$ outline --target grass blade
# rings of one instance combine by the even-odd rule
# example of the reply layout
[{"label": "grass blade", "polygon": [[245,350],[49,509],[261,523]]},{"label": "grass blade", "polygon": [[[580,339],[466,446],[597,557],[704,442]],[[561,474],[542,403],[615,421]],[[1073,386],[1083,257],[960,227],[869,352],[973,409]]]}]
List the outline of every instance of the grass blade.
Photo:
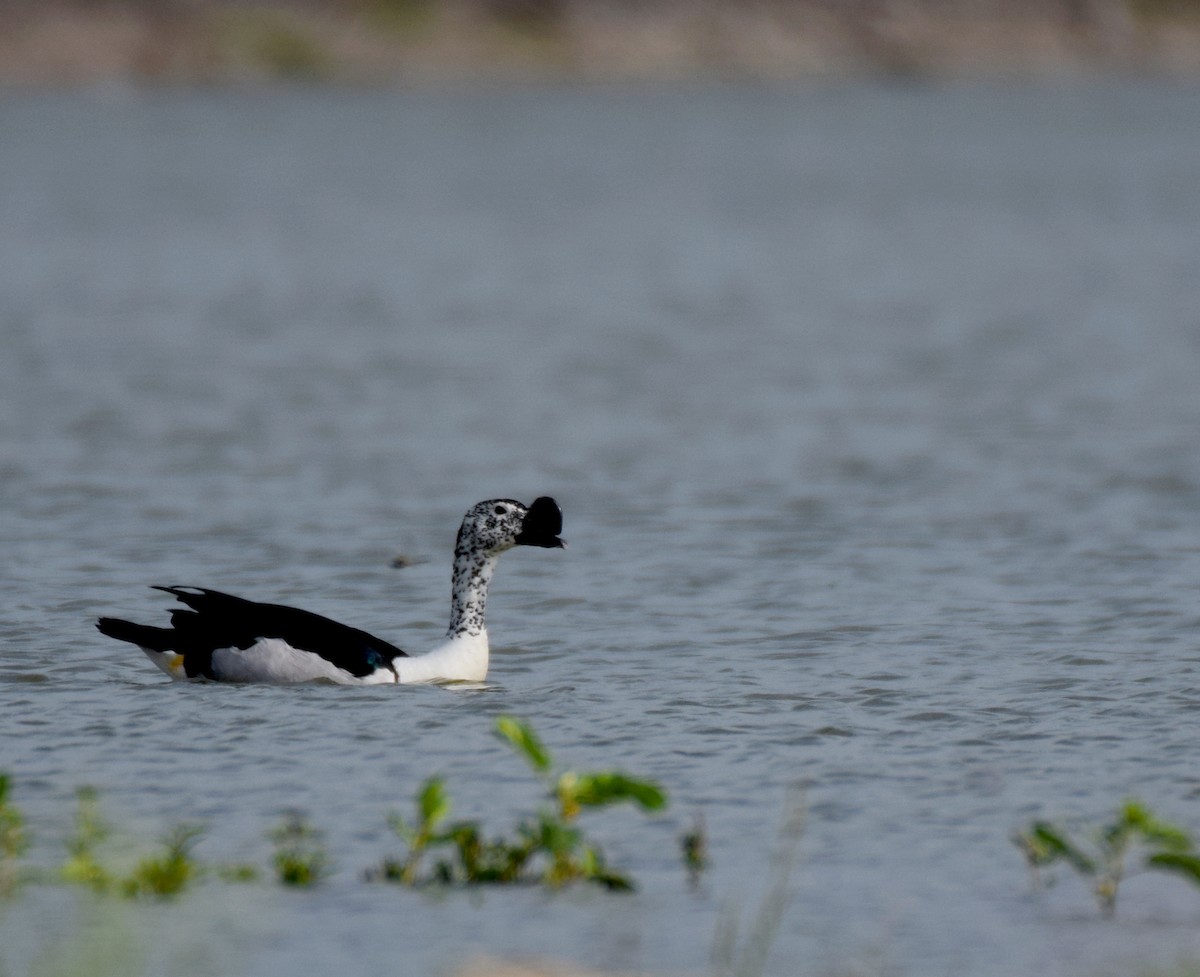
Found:
[{"label": "grass blade", "polygon": [[532,767],[540,774],[548,771],[552,762],[550,754],[528,724],[512,716],[505,715],[498,718],[496,724],[496,732],[518,752],[525,757]]}]

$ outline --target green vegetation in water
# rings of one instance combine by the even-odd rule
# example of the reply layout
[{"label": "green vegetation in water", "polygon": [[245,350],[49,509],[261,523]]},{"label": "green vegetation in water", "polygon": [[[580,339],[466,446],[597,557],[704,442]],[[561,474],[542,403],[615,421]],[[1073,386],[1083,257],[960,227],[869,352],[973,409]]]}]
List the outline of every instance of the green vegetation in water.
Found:
[{"label": "green vegetation in water", "polygon": [[1044,821],[1034,821],[1027,830],[1013,834],[1013,841],[1022,852],[1038,886],[1050,881],[1044,877],[1042,870],[1065,863],[1088,882],[1103,914],[1109,917],[1115,913],[1120,882],[1129,875],[1127,865],[1131,858],[1140,857],[1142,868],[1169,871],[1200,885],[1200,856],[1185,829],[1159,819],[1141,802],[1131,799],[1124,803],[1109,822],[1086,831],[1083,841],[1075,837],[1067,828]]},{"label": "green vegetation in water", "polygon": [[98,893],[114,892],[129,898],[150,897],[164,899],[178,895],[201,875],[201,870],[191,850],[204,831],[197,825],[179,825],[163,836],[161,853],[140,859],[128,875],[123,875],[101,861],[99,850],[110,835],[110,829],[99,813],[98,793],[92,788],[84,787],[77,790],[77,808],[73,833],[66,843],[68,856],[59,873],[64,881],[89,888]]},{"label": "green vegetation in water", "polygon": [[[408,851],[402,859],[386,859],[366,876],[413,886],[423,884],[536,883],[556,887],[577,881],[591,882],[613,890],[632,889],[630,878],[608,867],[602,849],[585,835],[578,822],[584,810],[629,802],[649,812],[664,808],[667,796],[656,784],[616,771],[555,771],[552,757],[528,724],[506,715],[497,721],[496,733],[525,759],[544,786],[544,801],[535,813],[519,820],[507,836],[487,837],[478,821],[449,821],[452,803],[441,778],[427,779],[416,797],[416,817],[411,821],[393,814],[389,824],[405,843]],[[73,829],[65,844],[66,856],[53,877],[99,894],[162,899],[174,898],[207,873],[194,856],[194,848],[204,831],[199,825],[179,824],[162,838],[160,850],[120,870],[105,855],[112,831],[100,813],[98,792],[92,787],[79,788]],[[289,887],[313,887],[332,871],[322,835],[301,813],[292,811],[268,835],[274,846],[271,862],[276,880]],[[11,781],[0,773],[0,894],[12,891],[23,878],[18,862],[27,845],[23,817],[10,801]],[[224,882],[251,882],[260,876],[254,865],[233,864],[215,867],[214,874]],[[684,846],[690,872],[703,868],[705,843],[699,827]]]},{"label": "green vegetation in water", "polygon": [[61,869],[62,878],[69,883],[85,886],[97,892],[105,892],[111,888],[114,880],[111,872],[101,863],[96,850],[109,836],[108,826],[100,817],[98,807],[98,794],[94,788],[85,786],[78,789],[76,793],[77,807],[73,834],[66,842],[68,857]]},{"label": "green vegetation in water", "polygon": [[316,885],[329,874],[329,861],[323,841],[323,833],[311,826],[306,818],[299,812],[293,811],[285,813],[282,823],[269,833],[275,847],[273,862],[277,878],[282,884],[295,887],[310,887]]},{"label": "green vegetation in water", "polygon": [[149,896],[159,898],[170,898],[179,894],[200,875],[200,869],[192,854],[192,848],[204,831],[199,825],[178,825],[162,839],[163,851],[158,855],[145,858],[138,862],[130,876],[122,881],[122,893],[129,897]]},{"label": "green vegetation in water", "polygon": [[259,868],[251,864],[238,863],[218,866],[216,870],[217,876],[223,881],[233,883],[246,883],[256,881],[260,878]]},{"label": "green vegetation in water", "polygon": [[602,850],[585,836],[577,821],[583,810],[630,802],[649,812],[666,806],[666,794],[655,784],[614,771],[555,773],[550,753],[527,723],[507,715],[497,720],[496,731],[528,764],[546,788],[546,801],[535,814],[519,821],[511,835],[488,838],[477,821],[447,822],[453,805],[440,778],[427,779],[417,795],[415,820],[411,823],[399,815],[391,815],[390,824],[408,847],[404,859],[387,859],[367,877],[409,885],[430,884],[490,884],[535,883],[556,887],[575,881],[591,882],[612,890],[629,890],[634,886],[630,878],[608,867]]},{"label": "green vegetation in water", "polygon": [[689,885],[695,887],[699,885],[701,877],[709,864],[707,832],[703,817],[697,817],[694,821],[692,827],[681,834],[679,840],[680,848],[684,866],[688,874]]},{"label": "green vegetation in water", "polygon": [[28,845],[23,816],[10,800],[11,780],[7,774],[0,772],[0,898],[9,895],[19,886],[21,878],[18,861]]}]

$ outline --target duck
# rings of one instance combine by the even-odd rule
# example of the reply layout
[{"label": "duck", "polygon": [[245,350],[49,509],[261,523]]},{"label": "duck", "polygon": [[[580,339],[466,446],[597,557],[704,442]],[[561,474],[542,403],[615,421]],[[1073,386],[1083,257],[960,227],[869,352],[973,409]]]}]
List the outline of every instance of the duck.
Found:
[{"label": "duck", "polygon": [[514,547],[564,548],[561,509],[553,498],[543,495],[527,506],[513,499],[491,499],[474,504],[466,513],[457,534],[453,560],[450,623],[444,640],[429,652],[413,656],[381,638],[306,610],[255,601],[204,588],[187,586],[153,586],[186,606],[170,609],[171,627],[144,625],[112,617],[100,617],[95,625],[104,636],[136,645],[171,679],[284,685],[317,682],[353,685],[483,682],[488,673],[489,649],[485,618],[487,595],[498,557]]}]

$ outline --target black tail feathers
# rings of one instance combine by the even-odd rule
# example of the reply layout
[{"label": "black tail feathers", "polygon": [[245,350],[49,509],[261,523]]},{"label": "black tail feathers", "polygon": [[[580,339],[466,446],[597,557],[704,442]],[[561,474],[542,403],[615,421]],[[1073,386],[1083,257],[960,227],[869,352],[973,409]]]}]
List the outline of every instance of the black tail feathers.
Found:
[{"label": "black tail feathers", "polygon": [[114,618],[103,617],[98,619],[96,627],[102,634],[115,639],[132,643],[140,647],[161,652],[171,650],[177,636],[176,632],[170,628],[162,628],[138,624]]}]

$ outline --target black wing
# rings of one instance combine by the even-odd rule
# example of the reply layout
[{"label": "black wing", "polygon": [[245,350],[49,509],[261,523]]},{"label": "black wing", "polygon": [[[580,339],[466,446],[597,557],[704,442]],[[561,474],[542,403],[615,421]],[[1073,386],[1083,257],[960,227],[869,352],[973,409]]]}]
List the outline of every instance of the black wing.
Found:
[{"label": "black wing", "polygon": [[364,631],[347,626],[311,612],[278,605],[259,603],[207,589],[158,586],[154,588],[171,594],[190,608],[171,610],[172,628],[154,628],[103,618],[99,629],[110,636],[160,650],[173,650],[184,656],[184,666],[188,676],[216,677],[211,672],[211,653],[220,648],[248,648],[264,637],[282,639],[293,647],[316,654],[356,677],[366,676],[381,667],[388,668],[396,657],[407,657],[404,651]]}]

